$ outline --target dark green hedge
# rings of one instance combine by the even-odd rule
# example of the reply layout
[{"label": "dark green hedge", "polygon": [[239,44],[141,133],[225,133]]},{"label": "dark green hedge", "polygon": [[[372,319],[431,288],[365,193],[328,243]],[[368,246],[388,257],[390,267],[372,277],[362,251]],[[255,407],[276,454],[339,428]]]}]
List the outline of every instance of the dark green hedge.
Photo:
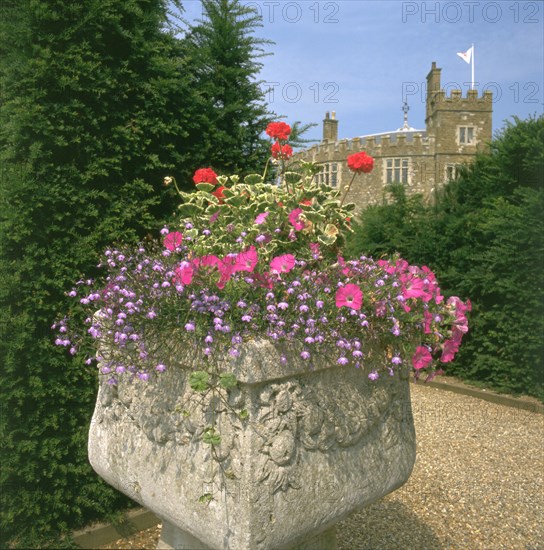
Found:
[{"label": "dark green hedge", "polygon": [[445,293],[471,299],[474,307],[471,317],[471,329],[455,362],[447,367],[447,373],[505,392],[530,394],[544,400],[544,253],[543,249],[544,175],[544,117],[509,122],[491,144],[490,154],[482,155],[453,182],[447,185],[432,204],[426,203],[421,196],[406,197],[402,186],[391,187],[392,203],[369,207],[361,215],[349,244],[351,253],[377,255],[399,251],[408,261],[427,265],[435,270]]},{"label": "dark green hedge", "polygon": [[26,0],[2,3],[1,31],[3,92],[0,113],[0,147],[2,151],[0,240],[2,246],[0,266],[1,336],[1,440],[0,497],[2,546],[11,541],[23,547],[58,545],[58,534],[127,506],[128,500],[99,479],[91,469],[86,456],[86,436],[96,392],[95,373],[54,346],[51,324],[66,307],[64,294],[83,273],[92,273],[102,247],[114,240],[132,241],[160,227],[159,222],[174,206],[161,189],[162,177],[184,159],[171,145],[172,135],[181,142],[189,122],[183,102],[189,95],[179,74],[175,40],[163,29],[166,2],[143,0],[91,0],[76,3],[63,0]]}]

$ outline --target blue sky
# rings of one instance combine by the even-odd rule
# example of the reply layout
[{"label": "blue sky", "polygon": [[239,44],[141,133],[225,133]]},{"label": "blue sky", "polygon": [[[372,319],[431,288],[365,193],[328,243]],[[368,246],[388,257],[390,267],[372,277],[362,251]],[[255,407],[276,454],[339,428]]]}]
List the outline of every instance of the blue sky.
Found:
[{"label": "blue sky", "polygon": [[[394,130],[403,123],[402,102],[408,100],[410,125],[419,129],[424,128],[425,81],[433,60],[442,70],[442,86],[448,89],[461,88],[464,96],[470,85],[471,67],[455,54],[465,51],[475,43],[475,86],[480,95],[486,89],[494,93],[493,126],[495,131],[514,115],[524,118],[531,114],[542,114],[544,103],[544,3],[540,1],[441,1],[307,0],[287,1],[248,0],[241,3],[256,7],[263,19],[263,26],[255,35],[276,42],[266,48],[272,55],[264,58],[260,78],[275,90],[267,96],[270,109],[288,121],[317,122],[318,126],[309,132],[309,137],[320,140],[322,120],[326,111],[336,111],[340,139]],[[199,0],[184,0],[185,16],[189,21],[201,15],[201,6]]]}]

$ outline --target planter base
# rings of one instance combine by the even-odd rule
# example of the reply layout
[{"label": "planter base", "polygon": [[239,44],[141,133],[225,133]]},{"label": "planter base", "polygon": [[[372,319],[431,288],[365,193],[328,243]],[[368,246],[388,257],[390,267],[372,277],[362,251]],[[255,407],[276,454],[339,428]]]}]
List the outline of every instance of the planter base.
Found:
[{"label": "planter base", "polygon": [[[214,550],[209,547],[186,531],[183,531],[167,521],[163,521],[160,538],[157,546],[157,550]],[[285,550],[336,550],[336,528],[334,527],[322,533]]]}]

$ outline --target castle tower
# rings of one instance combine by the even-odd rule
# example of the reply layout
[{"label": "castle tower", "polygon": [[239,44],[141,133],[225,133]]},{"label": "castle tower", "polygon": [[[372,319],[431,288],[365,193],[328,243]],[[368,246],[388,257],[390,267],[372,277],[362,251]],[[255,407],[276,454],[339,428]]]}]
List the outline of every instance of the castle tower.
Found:
[{"label": "castle tower", "polygon": [[336,142],[338,139],[338,120],[335,119],[335,111],[332,111],[332,115],[330,117],[328,112],[326,112],[325,118],[323,121],[323,141]]},{"label": "castle tower", "polygon": [[452,90],[448,98],[441,87],[440,78],[440,70],[433,61],[431,70],[427,76],[426,115],[426,124],[427,136],[434,150],[434,170],[436,183],[450,179],[455,176],[456,166],[473,160],[476,153],[487,149],[488,145],[492,138],[492,92],[486,91],[479,99],[478,91],[469,89],[464,98],[461,90]]}]

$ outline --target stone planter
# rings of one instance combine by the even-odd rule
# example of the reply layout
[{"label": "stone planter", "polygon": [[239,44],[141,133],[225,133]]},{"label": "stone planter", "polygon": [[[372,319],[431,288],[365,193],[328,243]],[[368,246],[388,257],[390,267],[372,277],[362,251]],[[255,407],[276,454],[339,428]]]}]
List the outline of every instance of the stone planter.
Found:
[{"label": "stone planter", "polygon": [[[323,356],[314,361],[312,370],[300,359],[282,367],[279,348],[264,340],[247,343],[233,370],[239,382],[237,388],[196,393],[188,385],[190,369],[197,366],[187,357],[151,382],[121,380],[117,387],[101,383],[89,437],[89,458],[94,469],[105,480],[164,520],[159,548],[201,548],[243,550],[303,548],[334,549],[334,525],[355,510],[373,502],[401,486],[409,478],[415,459],[415,436],[407,376],[383,377],[372,383],[366,373],[351,366],[339,367]],[[215,424],[221,436],[220,444],[212,446],[201,439],[211,424]]]}]

